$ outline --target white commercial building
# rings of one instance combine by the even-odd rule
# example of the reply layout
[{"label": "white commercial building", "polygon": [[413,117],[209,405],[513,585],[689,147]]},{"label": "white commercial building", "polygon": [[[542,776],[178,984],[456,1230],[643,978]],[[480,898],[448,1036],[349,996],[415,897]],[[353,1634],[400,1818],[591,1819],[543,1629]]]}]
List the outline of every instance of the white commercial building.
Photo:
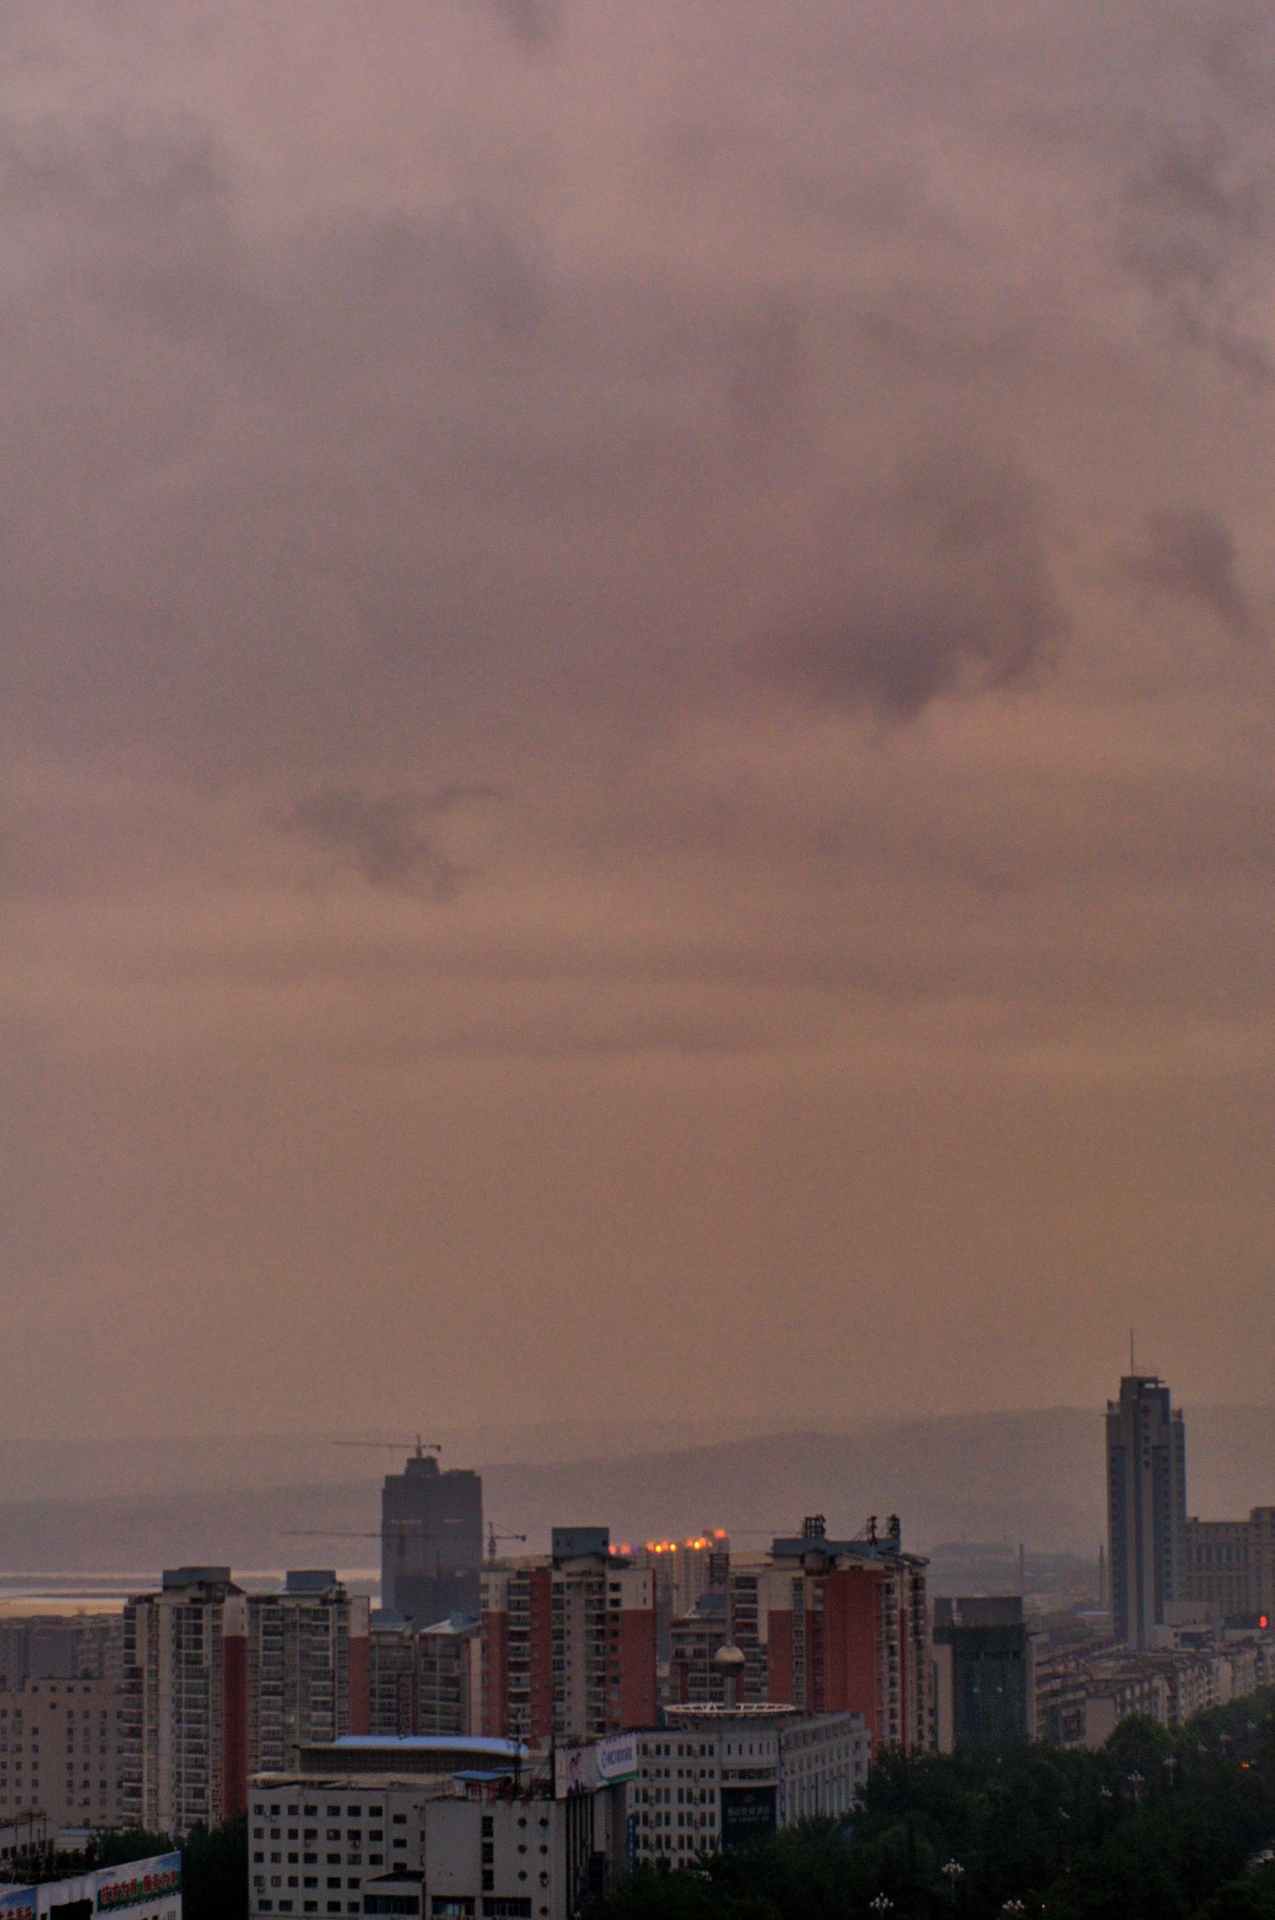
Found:
[{"label": "white commercial building", "polygon": [[278,1920],[278,1916],[403,1916],[405,1920],[570,1920],[587,1892],[601,1891],[628,1866],[623,1788],[607,1788],[562,1799],[547,1798],[546,1782],[517,1786],[513,1775],[493,1769],[489,1761],[448,1774],[397,1772],[262,1775],[253,1781],[250,1800],[249,1920]]},{"label": "white commercial building", "polygon": [[668,1860],[671,1865],[684,1864],[698,1853],[741,1844],[811,1815],[843,1816],[856,1804],[870,1764],[870,1738],[862,1716],[846,1713],[807,1717],[786,1706],[741,1708],[669,1707],[667,1728],[638,1735],[637,1774],[629,1788],[635,1863]]}]

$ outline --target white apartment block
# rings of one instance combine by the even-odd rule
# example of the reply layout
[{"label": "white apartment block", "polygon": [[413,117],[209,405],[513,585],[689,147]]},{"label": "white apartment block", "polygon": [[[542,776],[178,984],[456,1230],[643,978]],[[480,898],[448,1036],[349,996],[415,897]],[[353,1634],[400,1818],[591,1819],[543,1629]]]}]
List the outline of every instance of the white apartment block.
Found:
[{"label": "white apartment block", "polygon": [[224,1632],[243,1632],[247,1639],[247,1771],[251,1773],[281,1770],[296,1765],[299,1744],[333,1741],[349,1733],[366,1731],[367,1655],[371,1603],[364,1597],[348,1598],[332,1571],[288,1572],[281,1593],[250,1595],[228,1601]]},{"label": "white apartment block", "polygon": [[40,1680],[0,1692],[0,1827],[26,1817],[45,1821],[50,1828],[114,1827],[121,1824],[120,1781],[130,1748],[128,1704],[114,1681],[102,1680]]}]

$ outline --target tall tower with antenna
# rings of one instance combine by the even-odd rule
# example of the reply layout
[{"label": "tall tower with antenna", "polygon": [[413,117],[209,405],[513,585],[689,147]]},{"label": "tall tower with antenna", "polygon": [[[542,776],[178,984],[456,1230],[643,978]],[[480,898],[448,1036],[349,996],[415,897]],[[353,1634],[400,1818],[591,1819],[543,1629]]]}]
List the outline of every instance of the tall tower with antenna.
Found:
[{"label": "tall tower with antenna", "polygon": [[1181,1411],[1172,1410],[1170,1388],[1156,1376],[1133,1372],[1121,1379],[1119,1400],[1107,1404],[1106,1437],[1110,1591],[1114,1640],[1131,1648],[1144,1649],[1152,1644],[1154,1628],[1166,1622],[1166,1607],[1184,1597],[1187,1501],[1185,1425]]}]

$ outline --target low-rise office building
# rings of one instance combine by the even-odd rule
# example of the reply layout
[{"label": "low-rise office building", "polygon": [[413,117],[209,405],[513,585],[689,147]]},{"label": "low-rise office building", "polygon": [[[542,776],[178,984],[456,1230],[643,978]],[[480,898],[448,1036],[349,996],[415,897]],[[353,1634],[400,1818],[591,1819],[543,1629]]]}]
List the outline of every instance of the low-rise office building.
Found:
[{"label": "low-rise office building", "polygon": [[1245,1521],[1187,1519],[1185,1526],[1183,1596],[1187,1601],[1210,1605],[1224,1618],[1275,1617],[1275,1507],[1254,1507]]},{"label": "low-rise office building", "polygon": [[0,1620],[0,1688],[15,1689],[30,1680],[94,1679],[119,1682],[122,1667],[123,1625],[120,1614],[78,1614],[71,1616],[45,1615],[13,1616]]},{"label": "low-rise office building", "polygon": [[116,1683],[108,1680],[42,1680],[0,1692],[0,1823],[41,1817],[51,1828],[115,1827],[124,1823],[120,1783],[131,1753],[129,1704]]},{"label": "low-rise office building", "polygon": [[1039,1661],[1036,1674],[1036,1737],[1058,1745],[1100,1747],[1118,1722],[1134,1714],[1144,1714],[1170,1730],[1179,1728],[1196,1713],[1219,1706],[1275,1683],[1275,1634],[1242,1635],[1189,1627],[1179,1630],[1182,1643],[1141,1652],[1104,1648],[1092,1651],[1060,1653]]},{"label": "low-rise office building", "polygon": [[941,1752],[994,1748],[1036,1737],[1035,1671],[1037,1638],[1029,1629],[1020,1595],[935,1599],[933,1614],[933,1655],[936,1744]]},{"label": "low-rise office building", "polygon": [[261,1776],[252,1783],[250,1811],[249,1920],[277,1920],[277,1916],[403,1916],[405,1920],[570,1920],[587,1893],[602,1892],[628,1865],[624,1789],[611,1787],[553,1799],[545,1772],[506,1770],[509,1753],[476,1751],[506,1743],[474,1741],[457,1757],[479,1763],[449,1771],[423,1771],[451,1761],[441,1746],[416,1753],[422,1771],[347,1773],[332,1770]]},{"label": "low-rise office building", "polygon": [[862,1716],[845,1712],[809,1717],[785,1706],[729,1708],[669,1707],[666,1728],[638,1734],[637,1772],[628,1790],[636,1862],[685,1864],[699,1853],[739,1844],[812,1815],[844,1816],[856,1803],[870,1764],[872,1739]]}]

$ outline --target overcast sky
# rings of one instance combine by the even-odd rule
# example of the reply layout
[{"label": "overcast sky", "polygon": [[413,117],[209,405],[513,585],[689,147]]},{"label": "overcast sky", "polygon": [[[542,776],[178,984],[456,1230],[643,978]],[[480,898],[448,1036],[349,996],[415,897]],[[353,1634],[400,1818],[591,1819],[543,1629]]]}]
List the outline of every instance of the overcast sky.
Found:
[{"label": "overcast sky", "polygon": [[5,1073],[0,1433],[411,1427],[478,1420],[816,1417],[1097,1401],[1115,1385],[1129,1332],[1187,1400],[1268,1400],[1275,1348],[1275,671],[1275,22],[1257,0],[7,0],[0,15],[0,697]]}]

